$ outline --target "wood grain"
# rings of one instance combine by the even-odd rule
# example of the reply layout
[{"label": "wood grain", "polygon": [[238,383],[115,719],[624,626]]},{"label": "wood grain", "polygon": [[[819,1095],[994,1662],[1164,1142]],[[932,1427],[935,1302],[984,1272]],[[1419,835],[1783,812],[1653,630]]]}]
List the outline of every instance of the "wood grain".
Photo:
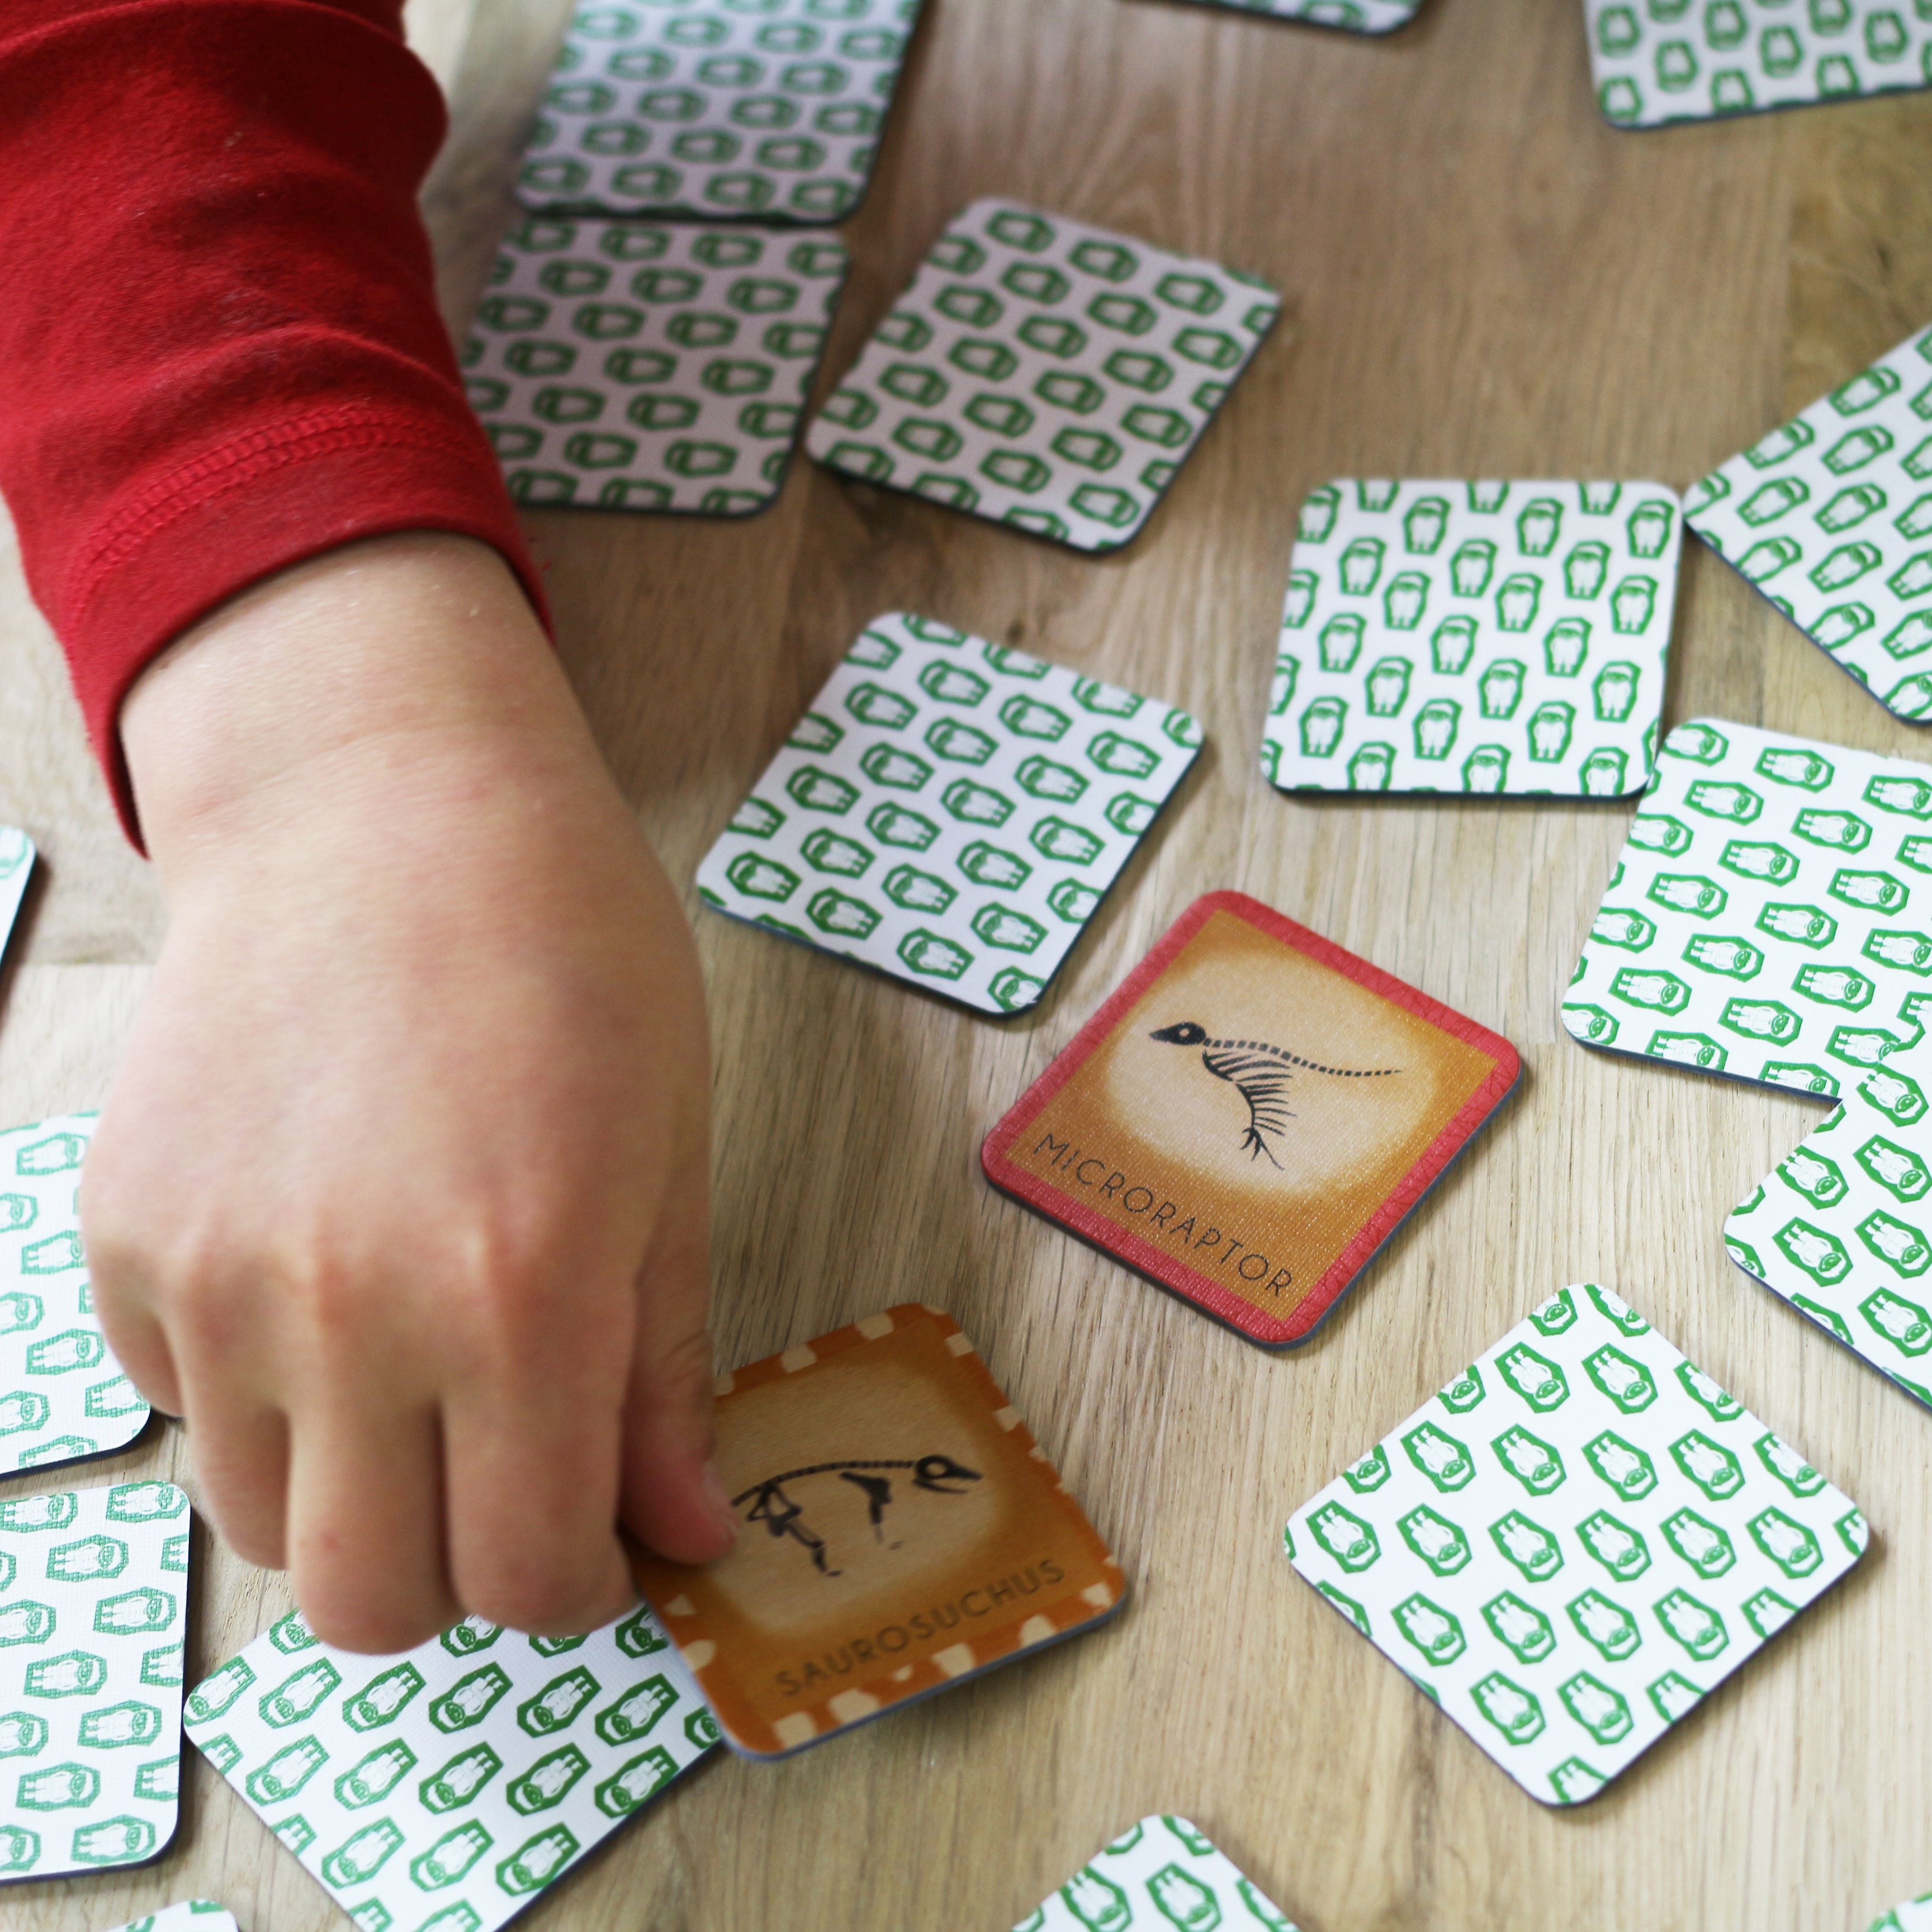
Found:
[{"label": "wood grain", "polygon": [[[1380,44],[1172,0],[930,0],[874,188],[848,232],[857,261],[830,361],[842,370],[947,214],[974,195],[1004,193],[1259,272],[1285,290],[1288,313],[1138,543],[1098,563],[799,464],[776,507],[742,526],[556,512],[529,520],[555,595],[565,656],[614,769],[682,882],[860,622],[907,605],[1185,704],[1207,723],[1207,752],[1039,1010],[997,1027],[701,913],[717,1061],[716,1346],[721,1365],[754,1358],[912,1294],[954,1312],[1126,1563],[1135,1595],[1113,1627],[777,1767],[723,1760],[700,1769],[525,1918],[531,1932],[1001,1932],[1109,1836],[1151,1809],[1191,1814],[1309,1931],[1852,1931],[1932,1880],[1932,1420],[1728,1265],[1721,1220],[1818,1114],[1811,1103],[1586,1053],[1560,1034],[1556,1001],[1629,820],[1625,808],[1286,801],[1260,782],[1256,758],[1297,502],[1330,474],[1642,475],[1682,486],[1932,315],[1932,100],[1918,96],[1652,134],[1613,132],[1593,112],[1578,0],[1430,0],[1416,26]],[[1594,1805],[1562,1816],[1533,1805],[1286,1570],[1276,1538],[1287,1513],[1557,1285],[1606,1280],[1863,1504],[1878,1534],[1873,1559]],[[1162,929],[1200,892],[1238,886],[1506,1034],[1524,1050],[1525,1088],[1310,1348],[1266,1358],[988,1191],[974,1158],[982,1135]],[[47,635],[9,558],[0,559],[0,811],[43,840],[48,876],[0,1013],[0,1117],[13,1120],[98,1099],[162,928],[158,897],[112,829]],[[411,19],[454,92],[454,134],[427,196],[452,322],[460,325],[506,220],[513,159],[568,8],[563,0],[414,0]],[[1669,719],[1709,712],[1907,755],[1923,745],[1694,544],[1687,560]],[[182,1835],[155,1869],[7,1893],[8,1932],[94,1932],[176,1897],[218,1896],[254,1932],[316,1932],[345,1922],[193,1753]],[[203,1538],[190,1667],[212,1667],[287,1600]],[[178,1436],[158,1426],[114,1472],[186,1471]]]}]

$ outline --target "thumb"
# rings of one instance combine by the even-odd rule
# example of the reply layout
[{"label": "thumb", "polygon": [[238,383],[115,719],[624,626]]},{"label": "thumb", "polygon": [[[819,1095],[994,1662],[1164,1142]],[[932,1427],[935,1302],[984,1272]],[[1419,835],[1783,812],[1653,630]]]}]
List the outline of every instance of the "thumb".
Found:
[{"label": "thumb", "polygon": [[710,1466],[713,1438],[711,1348],[707,1324],[710,1299],[708,1136],[700,1105],[680,1133],[669,1169],[659,1220],[638,1280],[634,1349],[623,1420],[621,1514],[626,1528],[646,1546],[675,1562],[708,1562],[724,1555],[735,1540],[737,1520],[722,1484]]}]

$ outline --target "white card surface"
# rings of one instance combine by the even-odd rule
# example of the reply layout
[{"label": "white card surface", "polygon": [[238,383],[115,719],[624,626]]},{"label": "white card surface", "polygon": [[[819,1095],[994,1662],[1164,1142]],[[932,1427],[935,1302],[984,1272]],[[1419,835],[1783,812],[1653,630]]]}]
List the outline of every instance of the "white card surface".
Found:
[{"label": "white card surface", "polygon": [[1592,1797],[1860,1559],[1868,1541],[1864,1520],[1848,1499],[1608,1291],[1586,1283],[1562,1290],[1293,1516],[1284,1537],[1294,1566],[1529,1794],[1545,1804],[1573,1804]]},{"label": "white card surface", "polygon": [[116,1929],[116,1932],[237,1932],[236,1921],[226,1908],[212,1900],[195,1900],[176,1903]]},{"label": "white card surface", "polygon": [[0,1879],[43,1878],[145,1862],[166,1846],[177,1828],[182,1681],[190,1538],[188,1498],[174,1484],[147,1480],[70,1492],[55,1492],[0,1502]]},{"label": "white card surface", "polygon": [[322,1645],[292,1612],[194,1689],[188,1701],[188,1736],[364,1932],[495,1932],[717,1742],[716,1726],[692,1677],[646,1608],[624,1618],[583,1639],[535,1640],[472,1618],[415,1650],[392,1658],[355,1655]]},{"label": "white card surface", "polygon": [[463,352],[466,391],[498,454],[512,494],[525,505],[742,516],[765,508],[782,489],[849,262],[836,235],[714,226],[661,226],[528,218],[506,238]]},{"label": "white card surface", "polygon": [[1932,1891],[1912,1900],[1904,1902],[1879,1918],[1869,1929],[1869,1932],[1932,1932]]},{"label": "white card surface", "polygon": [[1283,790],[1441,791],[1616,796],[1649,783],[1663,701],[1682,542],[1678,500],[1666,487],[1644,482],[1338,480],[1312,490],[1300,510],[1262,760],[1264,774]]},{"label": "white card surface", "polygon": [[1274,19],[1304,22],[1370,34],[1391,32],[1414,18],[1421,0],[1202,0],[1202,3]]},{"label": "white card surface", "polygon": [[4,953],[29,880],[35,856],[35,848],[26,834],[16,828],[0,825],[0,956]]},{"label": "white card surface", "polygon": [[1695,485],[1685,501],[1692,530],[1897,716],[1916,723],[1932,716],[1932,329],[1919,333]]},{"label": "white card surface", "polygon": [[1926,53],[1932,44],[1932,20],[1906,0],[1819,0],[1767,5],[1765,0],[1584,0],[1594,82],[1601,112],[1616,125],[1641,128],[1926,86]]},{"label": "white card surface", "polygon": [[1013,1930],[1016,1932],[1296,1932],[1290,1921],[1197,1827],[1184,1818],[1155,1814],[1144,1819],[1104,1848]]},{"label": "white card surface", "polygon": [[1191,715],[921,617],[890,613],[862,632],[700,867],[697,884],[706,904],[997,1016],[1034,1004],[1196,755],[1202,733]]},{"label": "white card surface", "polygon": [[1093,553],[1117,549],[1137,534],[1277,316],[1280,297],[1254,278],[1015,203],[991,200],[974,202],[952,222],[806,433],[814,458],[856,478],[915,494]]},{"label": "white card surface", "polygon": [[1730,1216],[1724,1230],[1727,1250],[1739,1268],[1788,1301],[1920,1401],[1931,1407],[1932,1354],[1932,1246],[1925,1232],[1932,1219],[1932,1040],[1898,1048],[1862,1078],[1847,1082],[1839,1105]]},{"label": "white card surface", "polygon": [[920,6],[917,0],[675,0],[604,4],[590,0],[574,16],[519,176],[518,197],[532,209],[829,224],[848,219],[862,199]]},{"label": "white card surface", "polygon": [[1639,811],[1561,1008],[1566,1028],[1582,1043],[1828,1096],[1918,1036],[1932,980],[1932,768],[1717,720],[1682,724],[1664,741],[1656,785]]},{"label": "white card surface", "polygon": [[77,1199],[82,1166],[98,1117],[91,1114],[67,1116],[0,1132],[0,1475],[106,1453],[126,1445],[145,1428],[151,1411],[110,1351],[93,1308],[89,1276],[82,1249]]}]

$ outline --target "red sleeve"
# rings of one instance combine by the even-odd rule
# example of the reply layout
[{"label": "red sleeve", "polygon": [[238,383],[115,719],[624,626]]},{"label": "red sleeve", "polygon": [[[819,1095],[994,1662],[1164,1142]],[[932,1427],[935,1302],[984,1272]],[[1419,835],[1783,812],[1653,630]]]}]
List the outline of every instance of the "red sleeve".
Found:
[{"label": "red sleeve", "polygon": [[232,593],[280,568],[357,538],[424,527],[475,536],[505,554],[541,613],[542,598],[493,453],[467,403],[435,302],[430,255],[415,198],[446,125],[435,82],[401,41],[401,0],[0,0],[0,488],[14,514],[29,586],[64,647],[88,724],[131,836],[135,819],[115,727],[119,704],[143,666],[175,636]]}]

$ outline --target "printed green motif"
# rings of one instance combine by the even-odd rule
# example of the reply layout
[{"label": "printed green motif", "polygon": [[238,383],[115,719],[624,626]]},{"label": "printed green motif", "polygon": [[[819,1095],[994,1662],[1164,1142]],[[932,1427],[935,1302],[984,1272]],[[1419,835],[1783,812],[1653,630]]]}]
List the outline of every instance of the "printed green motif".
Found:
[{"label": "printed green motif", "polygon": [[578,10],[565,40],[519,177],[518,197],[532,210],[831,224],[848,218],[862,198],[920,8],[919,0],[590,0]]},{"label": "printed green motif", "polygon": [[122,1448],[147,1425],[150,1409],[109,1351],[94,1310],[80,1232],[77,1194],[82,1166],[97,1120],[92,1114],[63,1117],[0,1132],[0,1474],[52,1466]]},{"label": "printed green motif", "polygon": [[190,1694],[188,1735],[364,1931],[434,1927],[434,1932],[492,1932],[718,1741],[716,1723],[692,1679],[646,1608],[561,1647],[472,1618],[404,1656],[384,1659],[330,1650],[292,1611]]},{"label": "printed green motif", "polygon": [[1034,1005],[1196,755],[1202,735],[1190,715],[922,618],[894,613],[875,620],[856,641],[700,867],[697,884],[706,904],[998,1016]]},{"label": "printed green motif", "polygon": [[[1687,520],[1695,532],[1898,716],[1919,723],[1932,716],[1932,329],[1917,334],[1694,486],[1686,500]],[[1844,875],[1856,903],[1882,906],[1886,874],[1852,869]],[[1858,852],[1864,844],[1852,824],[1844,853]],[[1932,51],[1932,16],[1918,29]]]},{"label": "printed green motif", "polygon": [[[1565,1026],[1582,1042],[1828,1096],[1870,1075],[1885,1076],[1893,1055],[1921,1038],[1932,988],[1932,767],[1701,719],[1678,727],[1661,747],[1655,786],[1640,809],[1563,1002]],[[1853,1242],[1908,1250],[1916,1222],[1891,1204],[1886,1224],[1872,1223]],[[1874,1087],[1906,1124],[1924,1109],[1924,1092],[1882,1076]],[[1810,1184],[1828,1196],[1840,1183],[1820,1167]]]},{"label": "printed green motif", "polygon": [[1676,496],[1654,483],[1337,480],[1317,487],[1301,506],[1261,760],[1264,776],[1284,790],[1433,791],[1612,796],[1642,790],[1652,777],[1682,544]]},{"label": "printed green motif", "polygon": [[170,1841],[177,1824],[190,1516],[186,1495],[170,1483],[146,1480],[78,1492],[45,1494],[0,1503],[0,1880],[44,1877],[145,1862]]},{"label": "printed green motif", "polygon": [[1306,22],[1366,34],[1383,34],[1404,26],[1415,16],[1422,0],[1203,0],[1203,3],[1278,19]]},{"label": "printed green motif", "polygon": [[1725,1226],[1726,1244],[1737,1265],[1786,1300],[1923,1403],[1932,1407],[1932,1283],[1922,1280],[1932,1257],[1923,1229],[1932,1218],[1922,1200],[1932,1185],[1932,1125],[1922,1124],[1927,1094],[1932,1092],[1932,1042],[1894,1048],[1882,1065],[1847,1080],[1838,1108],[1733,1211]]},{"label": "printed green motif", "polygon": [[1907,0],[1584,0],[1593,76],[1600,111],[1616,125],[1640,128],[1924,87],[1932,67],[1932,29],[1924,9]]},{"label": "printed green motif", "polygon": [[783,233],[742,226],[662,226],[530,217],[507,236],[462,352],[466,391],[495,448],[512,495],[525,505],[746,515],[766,507],[782,487],[849,261],[842,243],[831,233]]},{"label": "printed green motif", "polygon": [[1012,203],[988,200],[972,204],[950,224],[807,432],[807,448],[817,460],[862,480],[906,490],[1091,552],[1113,550],[1136,535],[1279,313],[1280,296],[1251,277]]},{"label": "printed green motif", "polygon": [[1195,1826],[1184,1818],[1155,1815],[1147,1817],[1102,1850],[1016,1928],[1014,1932],[1296,1932],[1290,1921]]},{"label": "printed green motif", "polygon": [[35,857],[35,848],[25,833],[16,828],[0,824],[0,953],[3,955],[28,884]]},{"label": "printed green motif", "polygon": [[1868,1932],[1932,1932],[1932,1892],[1898,1906],[1875,1922]]},{"label": "printed green motif", "polygon": [[116,1932],[238,1932],[235,1921],[226,1908],[210,1900],[193,1900],[172,1904],[118,1928]]},{"label": "printed green motif", "polygon": [[[1587,1283],[1566,1288],[1490,1348],[1463,1377],[1493,1391],[1480,1413],[1496,1421],[1474,1452],[1447,1442],[1436,1398],[1355,1466],[1387,1469],[1374,1486],[1338,1480],[1294,1513],[1283,1539],[1293,1565],[1527,1790],[1544,1804],[1574,1804],[1595,1795],[1756,1648],[1856,1564],[1868,1540],[1864,1519],[1849,1500],[1606,1289]],[[1466,1469],[1452,1497],[1437,1470]]]}]

